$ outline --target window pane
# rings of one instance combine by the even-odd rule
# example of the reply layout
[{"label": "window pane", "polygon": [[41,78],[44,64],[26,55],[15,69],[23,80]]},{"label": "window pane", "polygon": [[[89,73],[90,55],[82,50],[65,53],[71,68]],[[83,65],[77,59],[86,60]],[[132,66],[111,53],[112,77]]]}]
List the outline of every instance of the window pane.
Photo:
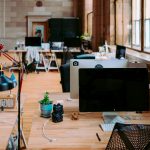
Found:
[{"label": "window pane", "polygon": [[124,10],[123,15],[124,15],[123,18],[123,29],[124,35],[123,33],[124,39],[123,37],[124,41],[123,42],[125,46],[131,47],[131,37],[132,39],[131,34],[132,29],[131,24],[131,0],[125,0],[124,3],[123,12]]},{"label": "window pane", "polygon": [[124,45],[130,47],[131,47],[131,37],[132,33],[131,26],[132,28],[131,23],[131,0],[124,0],[124,3],[122,3],[122,0],[117,0],[116,3],[116,44]]},{"label": "window pane", "polygon": [[145,45],[145,46],[143,47],[148,48],[150,47],[150,20],[148,19],[149,20],[145,20],[145,41],[144,39],[145,43],[144,41]]},{"label": "window pane", "polygon": [[144,29],[144,51],[149,52],[150,52],[150,0],[145,0],[144,3],[145,1],[144,6],[144,26],[145,24]]},{"label": "window pane", "polygon": [[132,3],[132,47],[139,50],[141,49],[141,0],[133,0]]},{"label": "window pane", "polygon": [[93,7],[93,0],[85,0],[85,33],[89,33],[87,34],[92,35],[92,22],[93,22],[92,20],[93,16],[92,18],[93,13],[92,15]]},{"label": "window pane", "polygon": [[123,8],[122,0],[118,0],[117,2],[116,0],[116,44],[123,45],[123,15],[122,17],[123,12],[122,8]]},{"label": "window pane", "polygon": [[136,34],[135,38],[136,42],[135,40],[135,45],[140,45],[140,22],[139,21],[135,21],[135,36]]}]

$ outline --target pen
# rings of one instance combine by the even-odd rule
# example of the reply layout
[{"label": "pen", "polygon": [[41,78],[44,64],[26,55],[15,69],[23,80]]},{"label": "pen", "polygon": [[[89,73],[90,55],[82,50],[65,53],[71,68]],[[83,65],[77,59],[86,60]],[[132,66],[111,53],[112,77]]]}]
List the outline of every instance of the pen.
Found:
[{"label": "pen", "polygon": [[100,137],[99,136],[97,132],[96,135],[99,141],[101,141]]}]

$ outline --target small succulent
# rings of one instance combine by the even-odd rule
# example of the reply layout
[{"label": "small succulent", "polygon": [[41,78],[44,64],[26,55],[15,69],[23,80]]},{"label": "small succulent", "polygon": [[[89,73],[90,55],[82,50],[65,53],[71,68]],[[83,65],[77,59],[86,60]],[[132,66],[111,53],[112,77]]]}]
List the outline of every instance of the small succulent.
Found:
[{"label": "small succulent", "polygon": [[44,98],[38,102],[41,104],[46,105],[48,104],[52,104],[53,102],[49,97],[49,92],[45,92],[44,94]]}]

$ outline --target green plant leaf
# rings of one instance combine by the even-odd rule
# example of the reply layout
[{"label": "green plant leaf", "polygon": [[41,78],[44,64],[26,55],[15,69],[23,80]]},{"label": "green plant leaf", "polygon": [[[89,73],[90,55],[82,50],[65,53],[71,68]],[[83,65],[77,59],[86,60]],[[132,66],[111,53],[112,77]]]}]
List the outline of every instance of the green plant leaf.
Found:
[{"label": "green plant leaf", "polygon": [[39,103],[45,105],[54,103],[53,102],[49,97],[49,93],[47,92],[44,93],[44,98],[43,99],[39,101]]}]

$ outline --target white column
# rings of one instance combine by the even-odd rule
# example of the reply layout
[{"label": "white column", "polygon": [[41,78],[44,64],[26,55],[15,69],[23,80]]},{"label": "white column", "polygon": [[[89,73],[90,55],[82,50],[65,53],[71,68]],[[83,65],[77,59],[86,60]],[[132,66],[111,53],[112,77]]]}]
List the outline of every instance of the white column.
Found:
[{"label": "white column", "polygon": [[4,0],[3,7],[4,7],[3,10],[3,36],[5,39],[5,16],[6,18],[5,13],[6,1],[7,0]]}]

